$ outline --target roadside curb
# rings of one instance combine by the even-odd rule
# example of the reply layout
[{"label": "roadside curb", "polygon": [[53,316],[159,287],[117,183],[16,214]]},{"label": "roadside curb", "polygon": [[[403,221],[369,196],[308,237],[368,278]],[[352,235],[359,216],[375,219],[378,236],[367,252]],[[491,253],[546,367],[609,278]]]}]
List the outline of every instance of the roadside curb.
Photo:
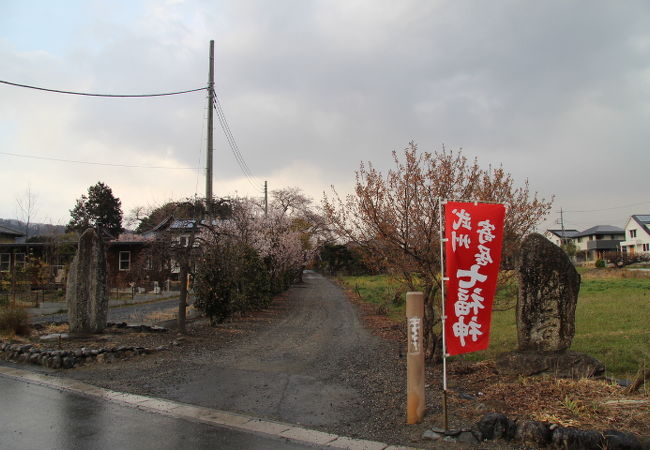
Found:
[{"label": "roadside curb", "polygon": [[181,419],[212,425],[221,426],[241,431],[284,439],[295,442],[323,447],[356,450],[384,450],[413,449],[410,447],[394,446],[379,442],[345,437],[316,430],[312,430],[295,425],[229,412],[182,403],[169,400],[119,392],[95,386],[72,379],[60,378],[16,368],[0,366],[0,375],[31,383],[75,393],[150,412]]}]

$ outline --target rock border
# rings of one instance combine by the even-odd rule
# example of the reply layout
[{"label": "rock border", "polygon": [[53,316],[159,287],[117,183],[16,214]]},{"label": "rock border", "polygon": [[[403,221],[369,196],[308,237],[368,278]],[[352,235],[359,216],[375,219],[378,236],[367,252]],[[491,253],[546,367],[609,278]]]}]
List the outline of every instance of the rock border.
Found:
[{"label": "rock border", "polygon": [[445,430],[438,428],[433,428],[424,432],[421,438],[431,440],[439,440],[477,444],[482,441],[499,439],[518,442],[526,446],[547,447],[559,449],[584,450],[650,450],[650,440],[642,440],[634,434],[611,429],[603,432],[592,430],[584,430],[543,422],[525,420],[521,421],[511,419],[501,413],[488,413],[470,429],[452,430]]},{"label": "rock border", "polygon": [[[69,369],[80,366],[95,363],[111,363],[117,360],[122,360],[145,354],[151,354],[158,351],[168,350],[169,346],[161,346],[154,348],[135,346],[115,346],[97,349],[91,349],[84,347],[74,350],[65,350],[43,349],[36,347],[32,344],[15,344],[0,341],[0,359],[26,364],[32,364],[54,369]],[[121,323],[108,323],[106,328],[129,329],[135,331],[157,333],[168,332],[167,328],[157,326],[139,325],[130,325],[122,321]],[[46,328],[34,326],[35,330]],[[169,345],[178,345],[175,340]],[[64,334],[59,334],[60,338],[65,338]],[[66,322],[61,322],[56,325],[66,324]]]}]

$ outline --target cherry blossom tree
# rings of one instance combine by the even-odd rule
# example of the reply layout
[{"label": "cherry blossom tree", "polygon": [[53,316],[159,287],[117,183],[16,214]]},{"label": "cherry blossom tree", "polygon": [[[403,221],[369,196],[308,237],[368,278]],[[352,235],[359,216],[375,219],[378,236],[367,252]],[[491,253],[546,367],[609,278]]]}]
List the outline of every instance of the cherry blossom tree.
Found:
[{"label": "cherry blossom tree", "polygon": [[487,201],[504,203],[507,209],[504,233],[503,260],[506,266],[514,263],[519,243],[523,236],[532,231],[536,223],[550,211],[551,203],[530,192],[527,180],[518,186],[502,167],[481,168],[477,159],[469,160],[459,151],[448,151],[444,148],[438,153],[419,152],[415,144],[411,142],[401,155],[393,151],[394,167],[383,174],[370,163],[362,164],[357,172],[354,192],[342,199],[333,187],[331,196],[324,195],[323,204],[324,213],[333,230],[341,240],[353,243],[363,253],[366,262],[374,268],[395,275],[409,290],[422,290],[425,295],[425,345],[427,358],[432,358],[438,345],[438,337],[433,328],[438,321],[436,310],[439,306],[441,278],[439,234],[439,203],[442,199]]},{"label": "cherry blossom tree", "polygon": [[197,297],[196,305],[210,316],[213,323],[221,321],[232,314],[266,306],[272,295],[287,289],[300,275],[304,267],[316,248],[313,237],[317,227],[311,223],[317,216],[309,211],[310,201],[294,188],[275,192],[266,214],[255,201],[245,198],[232,200],[231,214],[224,220],[217,220],[206,226],[202,226],[197,237],[201,244],[203,255],[199,262],[195,286]]}]

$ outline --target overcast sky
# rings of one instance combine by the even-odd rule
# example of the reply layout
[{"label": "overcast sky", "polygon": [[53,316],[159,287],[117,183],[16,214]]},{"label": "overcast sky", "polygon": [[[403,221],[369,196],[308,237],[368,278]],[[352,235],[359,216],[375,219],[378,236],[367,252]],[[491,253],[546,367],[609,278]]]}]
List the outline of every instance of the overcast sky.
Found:
[{"label": "overcast sky", "polygon": [[[214,195],[261,195],[261,184],[268,179],[270,190],[297,185],[318,201],[331,184],[343,191],[349,189],[361,160],[385,169],[391,166],[391,153],[415,141],[421,150],[459,149],[482,164],[502,164],[519,182],[528,179],[532,190],[547,198],[555,196],[553,213],[542,227],[553,226],[561,208],[565,209],[565,227],[581,230],[600,223],[623,226],[631,213],[650,213],[649,181],[650,159],[650,3],[643,1],[448,1],[366,0],[185,1],[3,0],[0,4],[0,80],[64,90],[106,93],[156,93],[198,88],[207,85],[209,41],[215,40],[215,87],[239,148],[254,177],[251,182],[242,172],[215,121]],[[16,218],[16,202],[29,186],[38,201],[35,220],[65,224],[76,199],[99,180],[107,183],[121,200],[126,215],[135,205],[152,205],[205,192],[206,92],[171,97],[139,99],[103,99],[49,93],[0,85],[0,218]],[[175,169],[131,168],[36,159],[23,156],[109,164],[166,167]]]}]

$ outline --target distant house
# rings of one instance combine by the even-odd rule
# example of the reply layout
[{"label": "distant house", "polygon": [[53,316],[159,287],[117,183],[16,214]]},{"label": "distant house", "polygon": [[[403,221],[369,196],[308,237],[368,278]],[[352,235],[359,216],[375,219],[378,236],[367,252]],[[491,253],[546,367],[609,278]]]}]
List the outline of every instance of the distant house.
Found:
[{"label": "distant house", "polygon": [[[103,233],[106,252],[108,285],[112,288],[125,288],[133,284],[146,286],[148,290],[157,285],[162,287],[165,282],[178,280],[180,267],[174,258],[174,253],[182,248],[187,248],[193,236],[205,222],[199,222],[194,219],[179,219],[170,216],[148,232],[137,234],[130,232],[123,233],[116,237]],[[42,236],[37,242],[20,242],[24,234],[0,225],[0,275],[13,273],[27,265],[30,260],[37,259],[51,267],[51,282],[59,283],[65,281],[65,268],[72,260],[78,245],[78,240],[62,241],[53,237]],[[198,247],[198,241],[194,241],[191,247]]]},{"label": "distant house", "polygon": [[[106,251],[108,278],[109,286],[118,287],[126,287],[130,282],[134,281],[134,270],[135,266],[142,262],[142,258],[146,258],[146,250],[151,243],[151,239],[147,239],[140,235],[131,233],[122,233],[115,239],[108,241],[106,247]],[[150,267],[145,265],[145,268]]]},{"label": "distant house", "polygon": [[[36,242],[20,242],[23,233],[5,231],[7,227],[0,227],[0,273],[12,273],[16,270],[20,271],[28,264],[30,260],[37,259],[49,266],[51,270],[51,282],[59,283],[65,280],[65,267],[70,264],[76,251],[78,243],[77,239],[64,241],[53,237],[43,236]],[[130,275],[134,265],[150,241],[138,235],[124,233],[114,240],[110,235],[105,235],[109,286],[125,286],[132,280]]]},{"label": "distant house", "polygon": [[55,283],[61,282],[64,278],[65,273],[64,268],[71,261],[75,251],[77,243],[70,241],[53,241],[36,242],[24,243],[26,242],[0,243],[0,273],[8,273],[21,270],[28,264],[30,260],[37,259],[46,264],[50,267],[51,280]]},{"label": "distant house", "polygon": [[10,228],[0,225],[0,272],[10,272],[15,265],[17,267],[25,264],[25,250],[16,251],[12,248],[12,244],[14,244],[18,238],[23,237],[24,234]]},{"label": "distant house", "polygon": [[0,243],[15,243],[16,239],[24,236],[24,234],[20,232],[5,226],[0,225]]},{"label": "distant house", "polygon": [[620,251],[620,244],[625,238],[625,231],[619,227],[608,225],[597,225],[574,235],[572,238],[577,250],[585,253],[587,262],[599,259],[603,259],[604,253],[614,251]]},{"label": "distant house", "polygon": [[[107,242],[107,256],[109,279],[109,285],[117,287],[124,287],[134,282],[139,287],[153,285],[154,281],[160,286],[168,281],[177,282],[179,277],[180,267],[175,258],[177,252],[184,248],[188,248],[191,241],[193,249],[200,244],[192,238],[201,231],[201,226],[207,223],[196,219],[181,219],[169,216],[152,229],[141,234],[125,233]],[[214,218],[213,224],[217,222]]]},{"label": "distant house", "polygon": [[547,230],[544,234],[550,241],[560,247],[563,241],[574,244],[580,260],[592,261],[603,258],[604,253],[612,251],[619,251],[621,242],[625,239],[625,230],[615,226],[607,225],[597,225],[581,232],[573,229],[557,230]]},{"label": "distant house", "polygon": [[621,251],[629,253],[646,253],[650,252],[650,214],[645,215],[632,215],[628,220],[624,232],[624,241],[621,242]]},{"label": "distant house", "polygon": [[544,236],[556,245],[561,246],[564,240],[566,242],[571,242],[574,235],[578,234],[578,230],[572,229],[567,229],[563,230],[559,229],[548,229],[544,234]]}]

